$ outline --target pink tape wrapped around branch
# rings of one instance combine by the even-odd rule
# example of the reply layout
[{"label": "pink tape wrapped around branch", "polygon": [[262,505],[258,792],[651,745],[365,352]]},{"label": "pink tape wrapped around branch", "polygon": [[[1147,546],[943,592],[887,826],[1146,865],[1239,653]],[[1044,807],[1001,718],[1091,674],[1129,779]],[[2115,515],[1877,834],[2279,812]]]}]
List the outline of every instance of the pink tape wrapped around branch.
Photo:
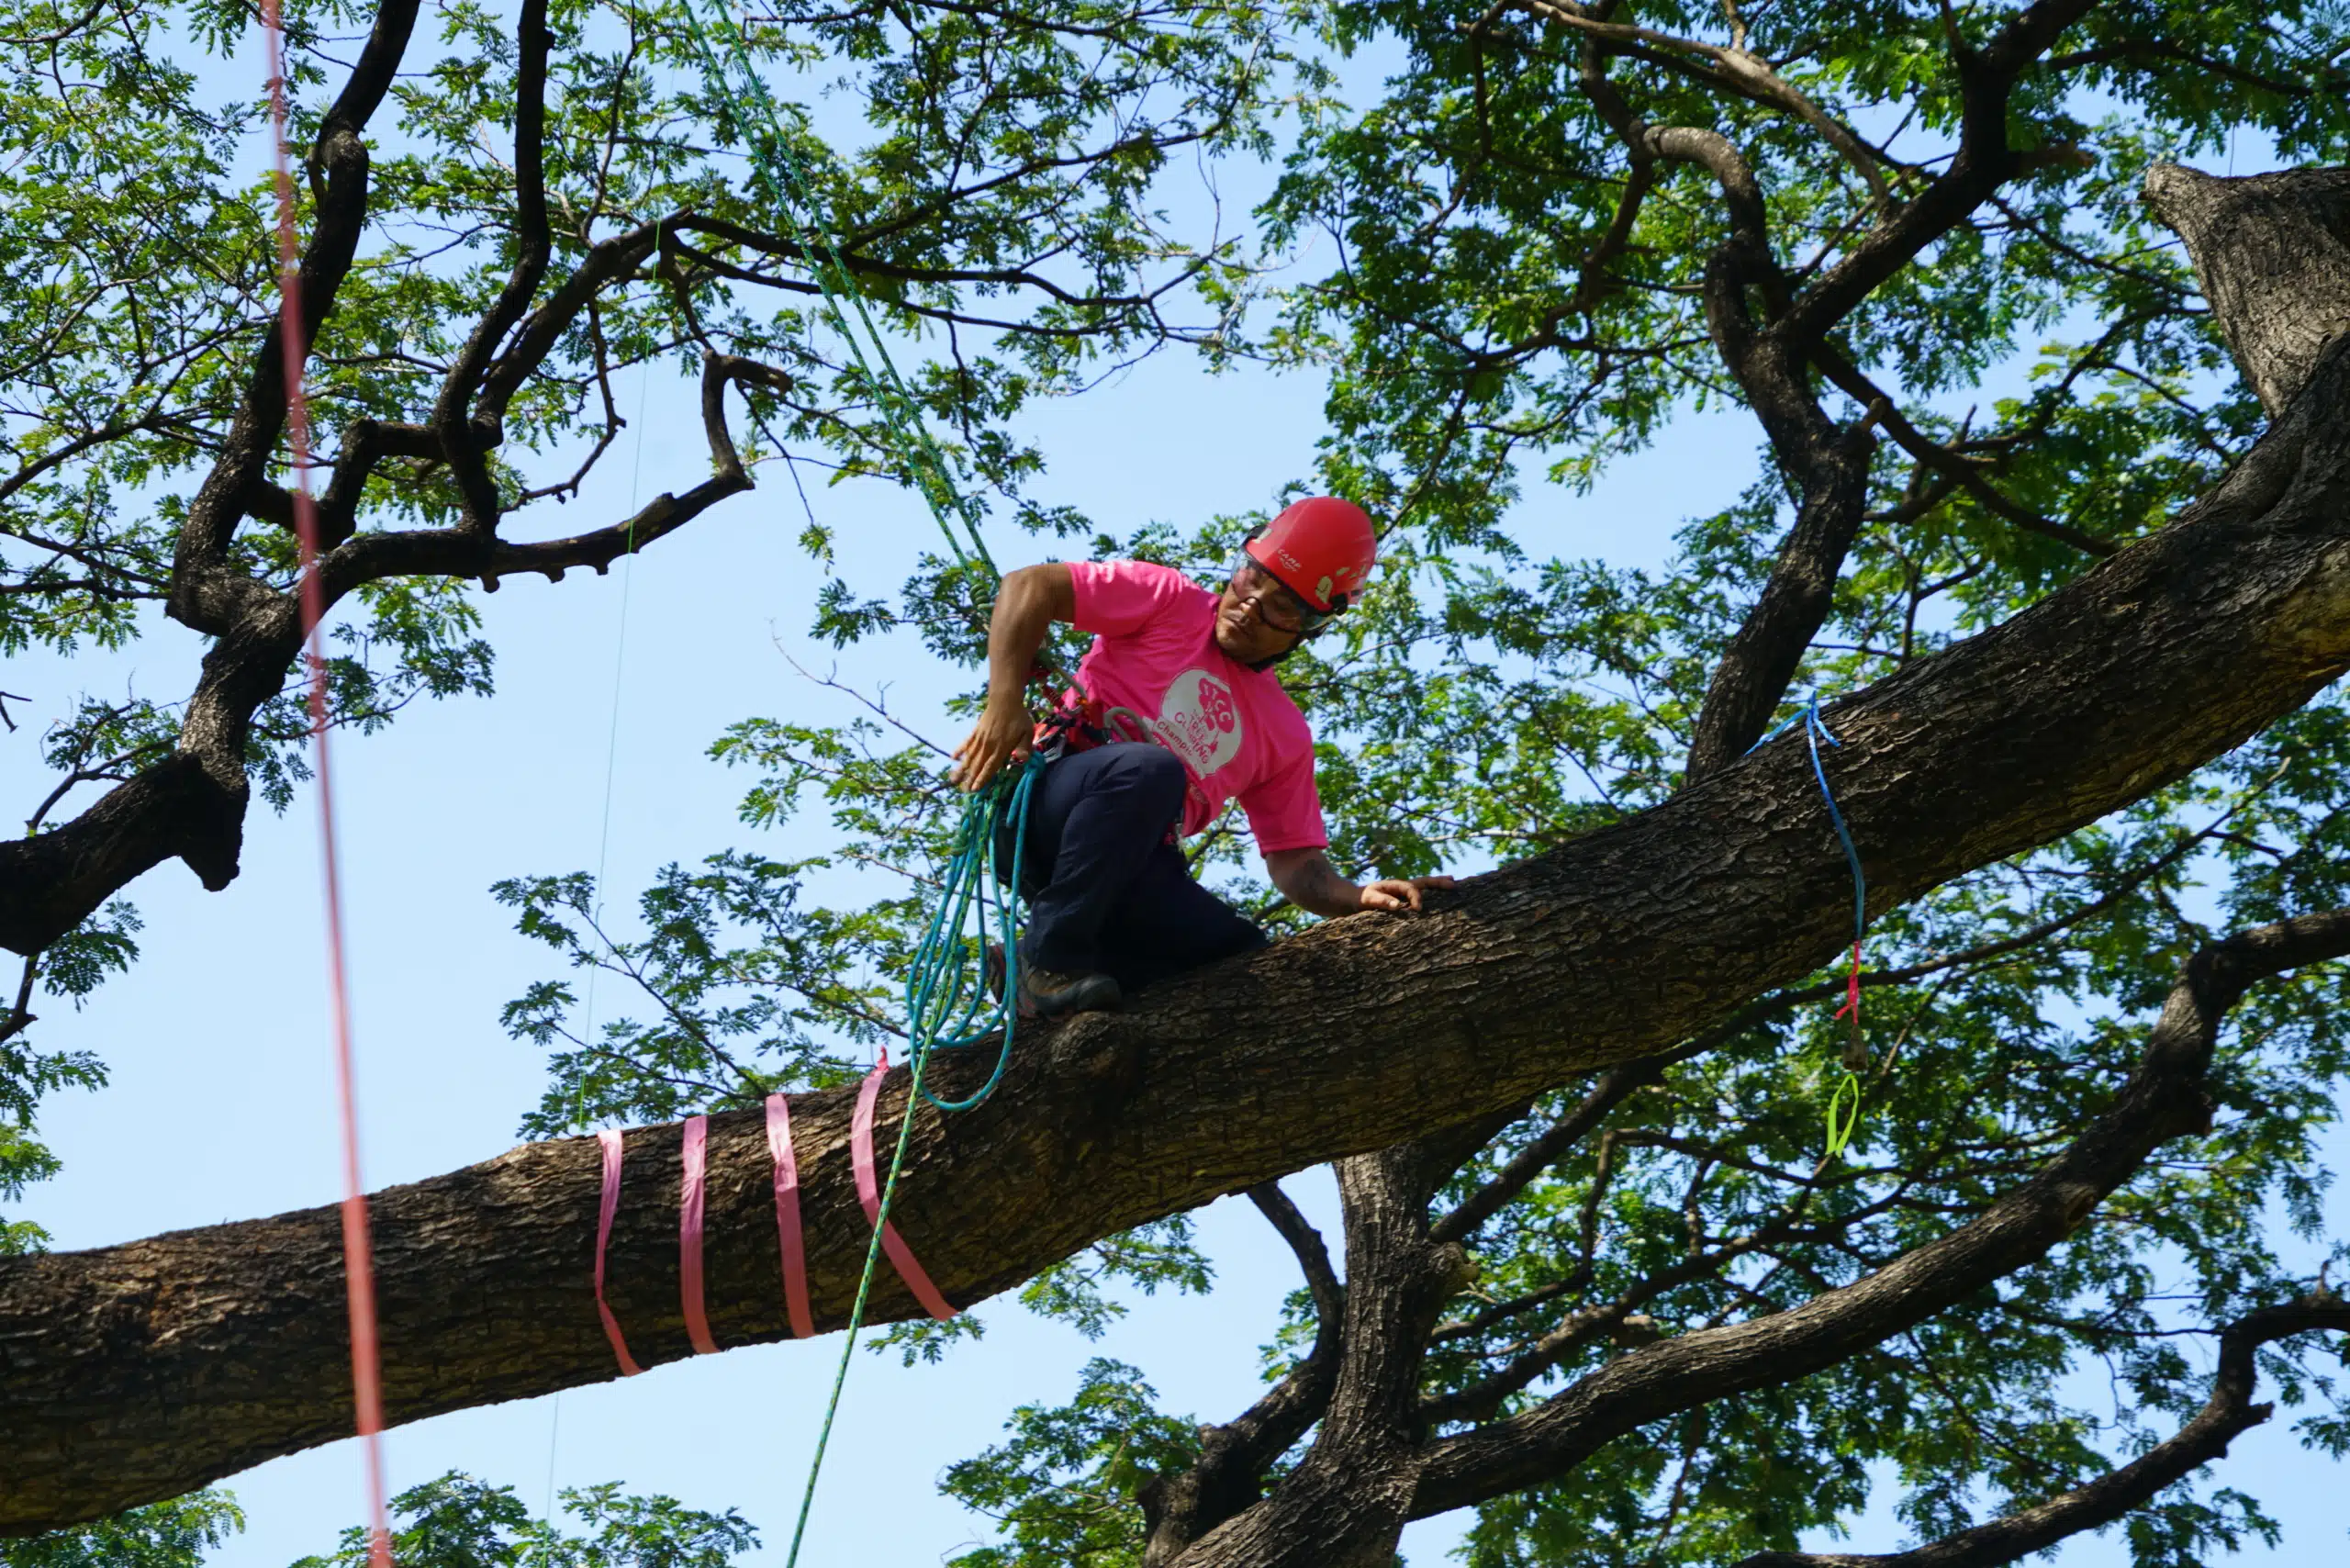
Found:
[{"label": "pink tape wrapped around branch", "polygon": [[[888,1068],[886,1055],[861,1084],[853,1120],[852,1132],[853,1170],[860,1201],[871,1225],[880,1224],[880,1204],[874,1156],[873,1138],[876,1104]],[[945,1320],[955,1316],[957,1310],[944,1299],[893,1226],[882,1226],[883,1250],[917,1301],[934,1319]]]},{"label": "pink tape wrapped around branch", "polygon": [[594,1271],[594,1288],[598,1311],[622,1375],[635,1376],[643,1370],[632,1360],[619,1326],[605,1299],[606,1255],[619,1200],[622,1154],[622,1133],[616,1129],[606,1129],[598,1134],[601,1151],[602,1184]]},{"label": "pink tape wrapped around branch", "polygon": [[788,1315],[794,1337],[811,1338],[815,1333],[809,1299],[796,1161],[791,1137],[788,1096],[777,1092],[766,1100],[766,1128],[773,1166],[774,1203]]},{"label": "pink tape wrapped around branch", "polygon": [[682,1172],[679,1222],[679,1271],[682,1311],[690,1342],[697,1354],[716,1354],[719,1349],[711,1335],[706,1316],[702,1243],[704,1225],[707,1159],[707,1116],[694,1115],[684,1122],[681,1152]]},{"label": "pink tape wrapped around branch", "polygon": [[[787,1095],[768,1095],[765,1104],[767,1137],[773,1167],[773,1194],[787,1312],[792,1335],[807,1339],[816,1334],[810,1300],[797,1166]],[[682,1127],[679,1241],[680,1298],[688,1338],[697,1354],[718,1352],[707,1318],[704,1249],[708,1167],[708,1118],[699,1114],[687,1119]],[[606,1260],[619,1202],[623,1148],[623,1132],[610,1128],[598,1133],[602,1159],[602,1180],[593,1284],[599,1316],[622,1375],[634,1376],[643,1370],[633,1359],[605,1296]],[[862,1085],[853,1125],[853,1162],[859,1195],[870,1224],[878,1220],[879,1200],[872,1148],[874,1114],[886,1061]],[[892,1226],[884,1229],[884,1250],[925,1311],[941,1320],[956,1316]]]}]

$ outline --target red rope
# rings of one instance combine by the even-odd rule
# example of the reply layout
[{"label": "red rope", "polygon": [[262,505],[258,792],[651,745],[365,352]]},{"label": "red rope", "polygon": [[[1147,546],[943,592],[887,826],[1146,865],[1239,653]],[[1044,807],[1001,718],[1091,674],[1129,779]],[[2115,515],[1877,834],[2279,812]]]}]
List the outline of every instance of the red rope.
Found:
[{"label": "red rope", "polygon": [[362,1182],[336,834],[329,750],[327,669],[320,626],[326,606],[318,571],[319,525],[309,482],[311,429],[302,379],[308,340],[302,313],[295,190],[287,156],[287,108],[281,13],[278,0],[263,0],[273,128],[281,291],[280,338],[287,399],[299,566],[299,610],[308,682],[308,708],[319,789],[330,1004],[341,1115],[345,1196],[341,1206],[357,1435],[362,1439],[370,1510],[371,1568],[393,1568],[381,1434],[383,1428],[379,1342],[368,1212]]}]

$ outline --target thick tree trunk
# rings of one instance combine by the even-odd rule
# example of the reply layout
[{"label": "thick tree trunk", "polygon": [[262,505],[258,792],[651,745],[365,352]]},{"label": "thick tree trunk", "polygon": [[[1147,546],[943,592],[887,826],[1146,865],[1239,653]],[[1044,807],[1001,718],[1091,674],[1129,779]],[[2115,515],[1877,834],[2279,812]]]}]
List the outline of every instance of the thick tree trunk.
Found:
[{"label": "thick tree trunk", "polygon": [[2162,220],[2180,234],[2195,264],[2199,281],[2244,377],[2273,418],[2309,379],[2325,348],[2350,327],[2350,169],[2288,172],[2232,179],[2213,177],[2173,164],[2152,169],[2144,182],[2147,199]]},{"label": "thick tree trunk", "polygon": [[[1848,881],[1799,741],[1788,740],[1692,787],[1667,805],[1469,884],[1425,917],[1347,919],[1164,991],[1125,1016],[1093,1016],[1024,1039],[1004,1089],[972,1114],[920,1120],[898,1221],[950,1300],[976,1302],[1106,1234],[1292,1170],[1515,1104],[1578,1073],[1654,1052],[1830,958],[1846,937]],[[1829,764],[1881,909],[2098,817],[2233,746],[2350,667],[2350,343],[2334,343],[2306,389],[2235,474],[2177,522],[2007,624],[1888,678],[1830,712],[1845,747]],[[100,1249],[0,1261],[0,1532],[50,1529],[168,1495],[349,1431],[349,1387],[335,1211],[321,1209]],[[529,1146],[461,1172],[379,1194],[375,1208],[390,1417],[400,1421],[614,1376],[588,1290],[599,1179],[593,1140]],[[722,1346],[785,1334],[767,1156],[756,1115],[712,1119],[710,1320]],[[650,1366],[688,1354],[677,1294],[677,1128],[632,1132],[609,1291],[636,1356]],[[824,1327],[842,1321],[865,1246],[846,1153],[849,1097],[835,1092],[797,1102],[814,1308]],[[882,1318],[908,1316],[914,1303],[887,1276],[876,1294]]]},{"label": "thick tree trunk", "polygon": [[1467,1253],[1458,1243],[1432,1244],[1428,1237],[1428,1201],[1451,1163],[1436,1171],[1419,1144],[1340,1160],[1336,1172],[1346,1222],[1347,1278],[1339,1367],[1312,1447],[1267,1499],[1240,1512],[1172,1557],[1173,1568],[1389,1568],[1417,1489],[1423,1448],[1419,1419],[1420,1373],[1427,1338],[1441,1306],[1472,1277]]}]

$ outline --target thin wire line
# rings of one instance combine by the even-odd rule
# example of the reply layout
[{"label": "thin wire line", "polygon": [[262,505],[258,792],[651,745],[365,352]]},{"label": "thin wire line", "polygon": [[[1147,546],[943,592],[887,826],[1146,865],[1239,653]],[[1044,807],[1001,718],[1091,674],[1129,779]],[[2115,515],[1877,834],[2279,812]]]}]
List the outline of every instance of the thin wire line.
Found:
[{"label": "thin wire line", "polygon": [[[642,367],[630,488],[628,546],[623,557],[608,733],[608,748],[591,921],[600,930],[608,861],[610,829],[614,791],[630,603],[634,554],[633,529],[640,492],[645,415],[653,362],[649,357]],[[544,1519],[553,1524],[562,1399],[561,1389],[553,1395]],[[592,1045],[597,984],[602,965],[590,966],[583,1011],[582,1038]],[[585,1064],[575,1090],[574,1128],[585,1126]]]}]

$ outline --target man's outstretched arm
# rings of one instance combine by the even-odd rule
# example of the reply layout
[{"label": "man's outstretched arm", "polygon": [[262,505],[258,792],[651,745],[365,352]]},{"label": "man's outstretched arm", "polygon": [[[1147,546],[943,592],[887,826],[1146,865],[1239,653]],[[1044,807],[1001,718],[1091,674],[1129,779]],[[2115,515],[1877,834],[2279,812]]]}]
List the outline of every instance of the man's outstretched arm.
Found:
[{"label": "man's outstretched arm", "polygon": [[1360,886],[1341,874],[1328,859],[1325,847],[1315,846],[1270,852],[1264,857],[1270,880],[1289,902],[1315,914],[1332,918],[1365,910],[1396,911],[1422,909],[1422,890],[1432,887],[1450,887],[1454,879],[1440,876],[1408,879],[1383,879]]},{"label": "man's outstretched arm", "polygon": [[1053,621],[1070,622],[1076,613],[1073,577],[1066,563],[1048,562],[1015,569],[1003,577],[992,610],[989,639],[989,692],[986,707],[971,733],[955,750],[957,783],[968,791],[986,786],[1010,762],[1029,751],[1035,722],[1026,705],[1024,688]]}]

